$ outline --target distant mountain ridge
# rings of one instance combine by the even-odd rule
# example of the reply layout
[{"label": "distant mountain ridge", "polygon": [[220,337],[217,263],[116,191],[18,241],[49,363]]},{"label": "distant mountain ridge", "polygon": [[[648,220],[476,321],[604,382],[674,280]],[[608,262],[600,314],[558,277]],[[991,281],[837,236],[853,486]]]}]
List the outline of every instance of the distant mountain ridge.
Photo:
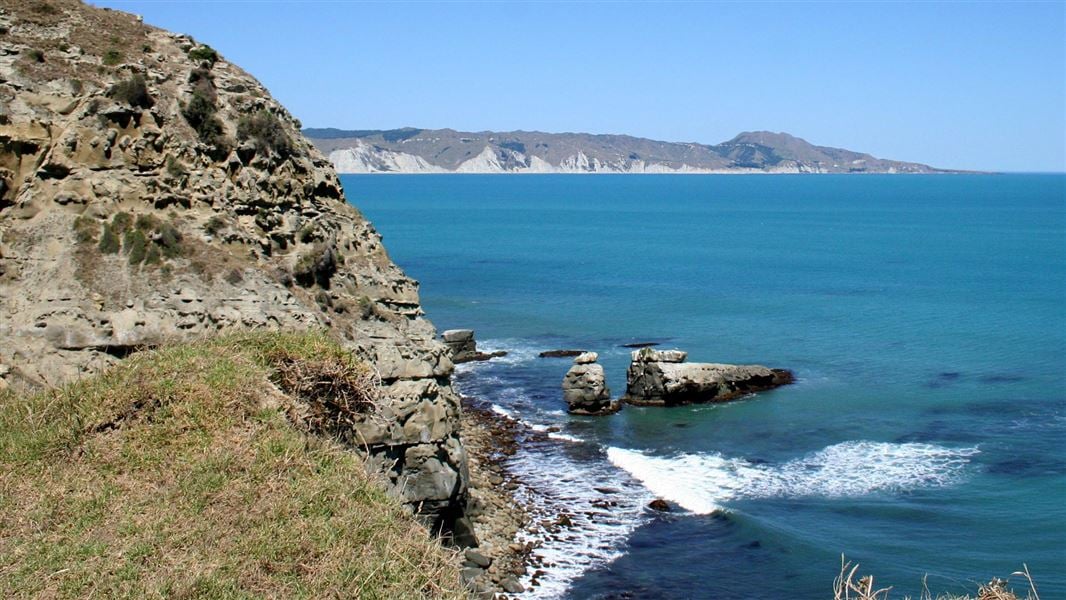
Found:
[{"label": "distant mountain ridge", "polygon": [[334,164],[340,173],[789,173],[931,173],[952,172],[918,163],[881,159],[868,154],[844,149],[813,145],[805,140],[788,134],[763,131],[744,132],[728,141],[714,145],[657,141],[625,135],[513,131],[509,132],[462,132],[449,129],[430,130],[407,127],[389,130],[343,130],[332,128],[309,128],[302,131]]}]

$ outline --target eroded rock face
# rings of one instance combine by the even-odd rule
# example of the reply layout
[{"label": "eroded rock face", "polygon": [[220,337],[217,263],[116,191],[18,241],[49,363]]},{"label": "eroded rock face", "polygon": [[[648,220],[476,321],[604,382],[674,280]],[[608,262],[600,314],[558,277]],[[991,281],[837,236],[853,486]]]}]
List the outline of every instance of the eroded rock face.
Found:
[{"label": "eroded rock face", "polygon": [[137,348],[237,328],[328,329],[378,370],[386,399],[381,411],[357,426],[351,437],[412,507],[440,526],[443,516],[461,514],[467,488],[466,456],[459,438],[459,400],[448,379],[454,366],[419,305],[418,285],[389,260],[378,233],[345,199],[332,165],[300,135],[299,124],[254,78],[189,38],[143,25],[132,15],[92,8],[72,0],[49,0],[50,12],[34,11],[35,3],[9,3],[0,12],[0,150],[0,387],[48,387],[101,371]]},{"label": "eroded rock face", "polygon": [[595,352],[586,352],[574,358],[574,365],[567,371],[562,384],[563,396],[568,406],[568,411],[573,414],[592,415],[600,415],[613,413],[620,409],[620,404],[610,399],[610,391],[606,384],[605,375],[602,365],[597,364],[598,356]]},{"label": "eroded rock face", "polygon": [[720,402],[787,384],[794,380],[790,371],[755,365],[737,365],[710,363],[684,363],[688,353],[680,351],[658,351],[646,348],[632,353],[632,360],[627,372],[627,389],[622,401],[636,405],[665,406],[707,402]]}]

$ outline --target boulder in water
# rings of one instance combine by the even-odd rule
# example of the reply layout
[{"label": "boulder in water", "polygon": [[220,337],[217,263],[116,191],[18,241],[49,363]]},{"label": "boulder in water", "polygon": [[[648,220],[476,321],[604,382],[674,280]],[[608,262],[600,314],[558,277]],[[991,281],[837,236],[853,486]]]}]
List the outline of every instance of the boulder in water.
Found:
[{"label": "boulder in water", "polygon": [[622,400],[633,405],[664,406],[727,401],[744,395],[785,385],[793,381],[793,373],[782,369],[773,369],[759,365],[737,365],[713,363],[685,363],[687,353],[677,350],[662,351],[646,348],[632,353],[632,360],[627,373],[627,390]]},{"label": "boulder in water", "polygon": [[456,364],[475,361],[482,361],[507,355],[506,351],[498,351],[490,353],[481,352],[477,350],[474,330],[464,329],[445,330],[442,334],[443,341],[448,349],[452,362]]},{"label": "boulder in water", "polygon": [[567,403],[569,412],[573,414],[592,415],[599,415],[610,414],[620,409],[620,402],[611,400],[609,390],[606,385],[604,370],[602,366],[597,364],[598,354],[591,352],[585,352],[574,359],[574,364],[565,375],[562,385],[564,399]]}]

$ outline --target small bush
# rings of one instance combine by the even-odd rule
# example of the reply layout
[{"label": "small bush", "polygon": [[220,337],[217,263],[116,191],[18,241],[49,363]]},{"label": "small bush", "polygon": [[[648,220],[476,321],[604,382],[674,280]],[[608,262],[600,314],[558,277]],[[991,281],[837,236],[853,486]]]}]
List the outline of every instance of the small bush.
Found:
[{"label": "small bush", "polygon": [[192,93],[198,93],[204,97],[213,108],[217,101],[217,90],[214,84],[213,78],[209,70],[201,68],[197,68],[191,72],[188,80],[192,87]]},{"label": "small bush", "polygon": [[282,157],[288,157],[292,152],[292,144],[280,120],[272,112],[261,110],[253,115],[240,117],[237,128],[237,136],[240,141],[253,140],[259,150],[269,150]]},{"label": "small bush", "polygon": [[34,2],[31,7],[34,12],[41,15],[55,15],[59,13],[59,10],[54,6],[46,2]]},{"label": "small bush", "polygon": [[325,289],[329,289],[331,279],[337,268],[337,253],[333,247],[322,244],[316,244],[298,258],[293,270],[293,275],[296,282],[303,287],[310,287],[316,284]]},{"label": "small bush", "polygon": [[229,151],[229,145],[225,137],[222,123],[216,116],[216,108],[212,100],[198,89],[194,89],[192,97],[187,105],[183,108],[182,113],[186,120],[197,133],[200,140],[212,148],[209,155],[216,160],[221,160]]},{"label": "small bush", "polygon": [[204,231],[211,235],[216,235],[228,226],[226,222],[222,217],[216,215],[211,217],[204,226]]},{"label": "small bush", "polygon": [[98,247],[101,253],[108,254],[114,254],[120,251],[120,241],[118,235],[115,234],[110,224],[105,223],[102,228],[101,238]]},{"label": "small bush", "polygon": [[116,49],[112,48],[107,50],[102,57],[102,63],[106,66],[114,66],[120,64],[123,59],[123,55]]},{"label": "small bush", "polygon": [[113,231],[117,234],[122,234],[126,232],[133,223],[133,218],[128,212],[120,212],[113,215],[111,224]]},{"label": "small bush", "polygon": [[166,170],[167,174],[176,179],[184,176],[186,172],[182,164],[172,156],[168,156],[166,164]]},{"label": "small bush", "polygon": [[87,244],[96,242],[97,221],[89,216],[81,215],[76,218],[72,227],[75,234],[76,241],[81,244]]},{"label": "small bush", "polygon": [[162,255],[158,247],[154,244],[149,246],[144,260],[144,264],[149,265],[158,265],[162,263]]},{"label": "small bush", "polygon": [[202,45],[192,49],[188,53],[189,58],[195,61],[202,62],[206,61],[213,65],[218,61],[219,57],[218,53],[214,49],[207,45]]},{"label": "small bush", "polygon": [[123,241],[124,250],[128,255],[129,265],[136,265],[144,262],[147,255],[148,245],[148,241],[144,233],[137,229],[126,232]]},{"label": "small bush", "polygon": [[155,230],[162,224],[154,215],[144,214],[137,217],[136,224],[135,223],[136,228],[142,231],[150,232]]},{"label": "small bush", "polygon": [[157,236],[154,240],[159,246],[164,256],[168,258],[174,258],[180,256],[182,253],[180,232],[172,225],[168,224],[164,224],[158,229]]},{"label": "small bush", "polygon": [[134,74],[128,79],[122,81],[114,85],[108,90],[107,95],[111,98],[134,107],[150,108],[154,105],[154,101],[149,94],[144,76],[140,74]]},{"label": "small bush", "polygon": [[234,268],[227,273],[224,278],[226,282],[232,285],[238,285],[244,281],[242,270]]},{"label": "small bush", "polygon": [[38,63],[44,63],[44,55],[42,51],[38,49],[31,49],[27,51],[27,57],[31,60]]}]

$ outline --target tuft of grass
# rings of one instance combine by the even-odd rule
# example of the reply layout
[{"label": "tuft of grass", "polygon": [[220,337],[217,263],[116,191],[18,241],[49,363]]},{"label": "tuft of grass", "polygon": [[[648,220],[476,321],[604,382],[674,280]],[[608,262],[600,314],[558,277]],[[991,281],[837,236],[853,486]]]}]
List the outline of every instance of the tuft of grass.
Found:
[{"label": "tuft of grass", "polygon": [[207,221],[203,227],[204,231],[212,235],[216,235],[221,231],[227,227],[227,223],[225,219],[218,215],[214,215]]},{"label": "tuft of grass", "polygon": [[[891,587],[876,588],[873,575],[865,575],[856,579],[860,565],[849,561],[842,554],[840,572],[834,580],[834,600],[888,600]],[[923,591],[919,600],[1040,600],[1035,583],[1026,564],[1023,570],[1012,574],[1012,577],[1024,577],[1027,587],[1025,598],[1018,596],[1014,590],[1008,588],[1009,581],[997,578],[984,585],[979,586],[976,596],[960,596],[948,594],[941,594],[934,597],[923,580]]]},{"label": "tuft of grass", "polygon": [[129,265],[138,265],[145,261],[148,249],[148,241],[144,233],[139,229],[131,229],[124,234],[123,241],[123,247],[128,256]]},{"label": "tuft of grass", "polygon": [[98,222],[91,217],[84,215],[80,215],[74,221],[72,225],[76,241],[80,244],[91,244],[96,242],[96,233],[98,229]]},{"label": "tuft of grass", "polygon": [[120,239],[113,229],[111,224],[105,223],[102,227],[101,235],[98,248],[101,253],[108,254],[114,254],[120,251]]},{"label": "tuft of grass", "polygon": [[102,64],[106,66],[115,66],[119,64],[123,61],[123,55],[118,49],[110,48],[103,53],[102,60]]},{"label": "tuft of grass", "polygon": [[323,333],[238,333],[136,353],[106,374],[33,396],[0,391],[0,596],[5,598],[164,597],[233,598],[257,597],[466,598],[454,558],[428,535],[364,470],[359,456],[305,422],[294,426],[292,405],[302,405],[323,392],[313,378],[322,376],[345,382],[367,369]]}]

